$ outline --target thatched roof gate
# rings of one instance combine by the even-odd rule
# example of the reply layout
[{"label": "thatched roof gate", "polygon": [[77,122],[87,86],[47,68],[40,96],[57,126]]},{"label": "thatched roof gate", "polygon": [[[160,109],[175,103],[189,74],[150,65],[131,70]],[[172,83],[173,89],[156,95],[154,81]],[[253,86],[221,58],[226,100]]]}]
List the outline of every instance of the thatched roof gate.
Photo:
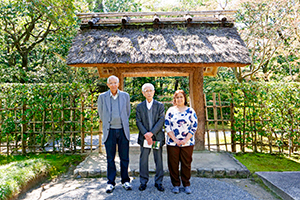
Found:
[{"label": "thatched roof gate", "polygon": [[203,96],[203,76],[215,76],[217,72],[218,67],[243,67],[251,63],[248,50],[239,35],[233,23],[233,19],[229,17],[234,11],[200,11],[178,12],[136,13],[100,13],[78,14],[81,19],[81,28],[73,42],[68,57],[67,64],[71,66],[80,67],[98,67],[98,72],[100,77],[107,77],[113,74],[119,77],[122,90],[124,77],[177,76],[189,76],[190,80],[190,95],[191,105],[195,110],[199,118],[199,127],[196,134],[196,149],[204,150],[205,118]]}]

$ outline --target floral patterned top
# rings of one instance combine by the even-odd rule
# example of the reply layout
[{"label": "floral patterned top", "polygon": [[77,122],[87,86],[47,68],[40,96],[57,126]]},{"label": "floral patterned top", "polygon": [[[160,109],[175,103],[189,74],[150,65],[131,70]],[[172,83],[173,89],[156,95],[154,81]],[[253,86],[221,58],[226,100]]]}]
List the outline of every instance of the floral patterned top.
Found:
[{"label": "floral patterned top", "polygon": [[[182,140],[190,133],[193,135],[188,142],[184,145],[182,145],[182,147],[187,146],[191,146],[195,144],[195,138],[194,136],[197,129],[198,121],[197,122],[197,117],[195,112],[192,108],[188,107],[184,112],[179,112],[176,108],[175,106],[169,108],[166,114],[165,119],[165,128],[167,132],[173,131],[176,138],[180,140]],[[171,146],[175,146],[177,145],[167,134],[167,139],[166,144]]]}]

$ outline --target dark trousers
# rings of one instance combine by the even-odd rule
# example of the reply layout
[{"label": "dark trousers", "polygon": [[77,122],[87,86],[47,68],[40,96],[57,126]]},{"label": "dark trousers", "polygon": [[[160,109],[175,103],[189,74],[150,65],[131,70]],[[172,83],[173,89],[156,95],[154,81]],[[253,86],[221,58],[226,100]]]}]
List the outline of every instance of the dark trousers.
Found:
[{"label": "dark trousers", "polygon": [[[140,147],[140,152],[141,150],[140,157],[140,161],[139,165],[140,171],[140,183],[143,184],[147,184],[147,183],[149,179],[149,156],[151,149],[152,148],[148,148]],[[160,149],[153,149],[153,154],[156,167],[155,182],[155,183],[160,184],[162,184],[164,174],[163,167],[162,151],[162,147],[158,148]]]},{"label": "dark trousers", "polygon": [[106,183],[110,184],[115,185],[116,169],[115,161],[116,149],[116,145],[118,145],[118,151],[120,159],[121,177],[121,183],[130,182],[130,179],[128,174],[129,158],[129,142],[126,137],[124,132],[123,129],[111,129],[110,128],[108,137],[105,143],[106,152],[107,156],[107,174],[108,182]]},{"label": "dark trousers", "polygon": [[167,145],[168,161],[168,166],[170,174],[171,181],[173,186],[180,186],[179,169],[179,161],[181,164],[181,180],[184,187],[189,186],[190,186],[191,168],[192,157],[193,151],[194,146],[181,147],[175,146],[171,146]]}]

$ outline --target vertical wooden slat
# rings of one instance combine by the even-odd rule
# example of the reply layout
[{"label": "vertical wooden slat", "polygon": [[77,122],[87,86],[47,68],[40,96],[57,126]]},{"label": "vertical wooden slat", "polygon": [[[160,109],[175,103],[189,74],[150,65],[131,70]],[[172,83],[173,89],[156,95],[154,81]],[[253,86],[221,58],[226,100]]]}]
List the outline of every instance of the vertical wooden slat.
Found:
[{"label": "vertical wooden slat", "polygon": [[63,150],[65,150],[64,147],[64,136],[65,132],[64,134],[65,129],[64,116],[64,101],[63,94],[61,94],[61,113],[60,117],[61,129],[61,140],[60,145],[61,143],[62,153],[66,152]]},{"label": "vertical wooden slat", "polygon": [[228,151],[227,145],[226,132],[225,134],[224,120],[222,110],[221,100],[220,93],[218,93],[219,102],[220,110],[221,119],[222,125],[222,129],[224,130],[222,130],[224,135],[225,147],[226,151]]},{"label": "vertical wooden slat", "polygon": [[[36,114],[33,114],[33,118],[31,119],[33,119],[32,128],[33,133],[31,135],[32,138],[30,138],[32,142],[33,151],[35,154],[36,150],[36,138],[35,140],[36,136],[36,133],[35,135],[36,129],[36,125],[35,120],[36,122],[35,115]],[[31,151],[32,153],[32,150]]]},{"label": "vertical wooden slat", "polygon": [[[14,118],[15,130],[14,135],[15,133],[15,138],[18,138],[18,125],[17,120],[18,122],[17,117],[17,112],[18,108],[15,108],[14,113]],[[18,141],[19,140],[15,139],[15,144],[14,144],[16,151],[18,148]]]},{"label": "vertical wooden slat", "polygon": [[[254,128],[253,133],[254,131],[253,140],[254,152],[258,152],[257,143],[257,138],[256,123],[256,117],[255,113],[257,113],[256,110],[256,108],[254,102],[252,103],[253,109],[252,107],[253,111],[252,110],[253,123],[251,124],[251,128],[252,127]],[[263,142],[262,140],[261,142]]]},{"label": "vertical wooden slat", "polygon": [[70,149],[74,152],[75,150],[73,146],[73,144],[75,144],[73,141],[73,133],[74,135],[73,130],[74,132],[73,125],[73,120],[74,122],[73,117],[73,111],[72,107],[74,103],[73,104],[74,98],[75,97],[71,96],[70,101]]},{"label": "vertical wooden slat", "polygon": [[294,122],[293,117],[291,112],[289,109],[288,113],[291,117],[290,124],[290,128],[288,141],[288,145],[289,157],[291,157],[293,145],[292,142],[292,136],[294,131],[293,124],[294,123],[293,120]]},{"label": "vertical wooden slat", "polygon": [[[261,119],[260,122],[262,127],[264,127],[264,122],[263,118],[264,119],[262,115],[263,111],[263,107],[262,98],[259,104],[260,112],[259,111],[260,119]],[[263,145],[262,141],[263,141],[262,133],[260,137],[261,137],[260,141],[261,139],[260,146],[260,151],[261,153],[263,149]],[[270,145],[270,136],[268,136],[268,141]],[[270,150],[272,147],[269,149]]]},{"label": "vertical wooden slat", "polygon": [[[2,148],[1,146],[2,140],[2,136],[1,138],[2,134],[2,128],[3,120],[2,115],[3,111],[1,110],[0,113],[0,154],[2,152]],[[0,109],[3,109],[2,108],[2,99],[0,99]]]},{"label": "vertical wooden slat", "polygon": [[231,96],[232,100],[230,104],[230,113],[231,129],[231,145],[232,143],[231,148],[232,152],[236,152],[236,143],[235,139],[236,131],[234,129],[234,105],[233,100],[234,102],[233,93],[231,93]]},{"label": "vertical wooden slat", "polygon": [[102,133],[103,135],[102,126],[102,122],[99,118],[99,153],[102,153]]},{"label": "vertical wooden slat", "polygon": [[[9,136],[9,132],[6,132],[6,139],[7,153],[7,157],[10,153],[9,154],[10,149],[10,147],[9,143],[10,145]],[[23,137],[22,140],[22,152],[24,155],[23,150]],[[6,115],[6,118],[8,118],[8,115]]]},{"label": "vertical wooden slat", "polygon": [[81,153],[84,153],[84,145],[85,147],[84,140],[84,123],[83,125],[84,121],[84,114],[83,116],[84,110],[84,101],[83,97],[84,98],[83,94],[81,94],[81,106],[80,111],[81,111],[80,115],[80,119],[81,135]]},{"label": "vertical wooden slat", "polygon": [[[34,132],[33,136],[34,134],[33,142],[34,140],[34,146],[35,144],[34,149],[34,153],[36,153],[37,146],[36,137],[37,137],[36,130],[36,123],[34,123],[33,132]],[[36,120],[36,118],[33,119]],[[35,118],[35,115],[34,116]]]},{"label": "vertical wooden slat", "polygon": [[25,132],[26,130],[26,123],[25,125],[26,118],[25,114],[26,110],[26,104],[27,103],[23,102],[21,113],[22,113],[22,117],[20,118],[22,118],[21,133],[22,150],[22,154],[25,155],[26,153],[26,148],[25,150],[26,144]]},{"label": "vertical wooden slat", "polygon": [[46,111],[44,108],[42,115],[42,136],[41,143],[41,147],[44,151],[45,145],[45,125],[46,115]]},{"label": "vertical wooden slat", "polygon": [[272,137],[273,139],[273,134],[270,130],[269,141],[269,153],[272,154],[273,141]]},{"label": "vertical wooden slat", "polygon": [[284,153],[284,139],[283,141],[284,137],[284,132],[285,132],[283,128],[282,128],[280,136],[281,138],[280,137],[282,146],[280,149],[280,152],[283,153]]},{"label": "vertical wooden slat", "polygon": [[90,136],[91,138],[90,149],[92,153],[93,139],[93,104],[94,106],[93,101],[93,92],[91,95],[91,117],[90,121],[91,119],[91,123]]},{"label": "vertical wooden slat", "polygon": [[213,93],[213,103],[214,119],[214,126],[215,130],[216,138],[217,151],[220,151],[219,134],[218,131],[218,121],[217,112],[216,97],[216,93]]},{"label": "vertical wooden slat", "polygon": [[[5,119],[8,119],[8,110],[9,112],[8,108],[7,104],[8,106],[7,99],[4,103],[4,109],[6,110]],[[9,137],[9,133],[6,133],[6,138],[7,136],[6,143],[7,143],[6,146],[7,144],[6,148],[7,152],[7,156],[9,156],[9,143],[8,139]]]},{"label": "vertical wooden slat", "polygon": [[245,152],[245,136],[246,132],[245,134],[246,120],[246,97],[244,93],[244,101],[243,114],[243,118],[244,120],[242,137],[241,144],[241,148],[242,152]]},{"label": "vertical wooden slat", "polygon": [[52,144],[53,152],[57,151],[56,150],[55,145],[55,140],[54,125],[54,115],[53,106],[53,102],[51,105],[51,131],[52,129],[51,139],[53,143]]},{"label": "vertical wooden slat", "polygon": [[210,152],[210,144],[209,129],[208,114],[207,104],[206,95],[205,93],[204,95],[204,103],[205,107],[206,119],[206,128],[207,132],[206,130],[207,135],[208,149]]},{"label": "vertical wooden slat", "polygon": [[[74,153],[76,153],[77,148],[76,137],[76,132],[75,134],[76,128],[75,120],[76,118],[76,112],[77,108],[75,100],[75,98],[73,95],[72,104],[73,108],[72,109],[73,113],[72,111],[71,116],[72,127],[73,125],[72,129],[72,133],[71,131],[72,136],[73,152]],[[74,111],[73,109],[74,107]]]}]

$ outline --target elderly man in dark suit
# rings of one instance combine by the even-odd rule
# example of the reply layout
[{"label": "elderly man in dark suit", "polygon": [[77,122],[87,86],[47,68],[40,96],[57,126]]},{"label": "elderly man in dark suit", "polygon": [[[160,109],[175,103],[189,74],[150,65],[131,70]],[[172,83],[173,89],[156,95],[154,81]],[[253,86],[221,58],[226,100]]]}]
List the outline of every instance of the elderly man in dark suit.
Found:
[{"label": "elderly man in dark suit", "polygon": [[149,178],[149,173],[148,160],[152,145],[155,144],[160,143],[159,148],[153,148],[154,159],[156,167],[155,183],[155,187],[160,191],[164,191],[162,184],[164,172],[163,171],[162,146],[165,144],[165,136],[163,131],[164,119],[164,105],[161,103],[153,99],[155,91],[154,86],[149,83],[145,83],[142,88],[142,92],[146,99],[146,100],[139,104],[136,109],[136,123],[139,130],[138,144],[140,144],[140,185],[139,190],[142,191],[146,189]]},{"label": "elderly man in dark suit", "polygon": [[130,99],[129,94],[118,89],[119,85],[119,81],[118,77],[114,76],[110,76],[107,80],[107,86],[111,89],[106,92],[99,95],[98,100],[98,112],[103,124],[103,143],[104,141],[107,157],[107,176],[108,180],[106,190],[107,194],[113,192],[115,185],[116,170],[115,161],[116,149],[116,145],[118,145],[118,150],[120,159],[121,177],[121,181],[125,190],[131,190],[130,179],[128,174],[129,158],[129,148],[130,134],[129,129],[130,103]]}]

